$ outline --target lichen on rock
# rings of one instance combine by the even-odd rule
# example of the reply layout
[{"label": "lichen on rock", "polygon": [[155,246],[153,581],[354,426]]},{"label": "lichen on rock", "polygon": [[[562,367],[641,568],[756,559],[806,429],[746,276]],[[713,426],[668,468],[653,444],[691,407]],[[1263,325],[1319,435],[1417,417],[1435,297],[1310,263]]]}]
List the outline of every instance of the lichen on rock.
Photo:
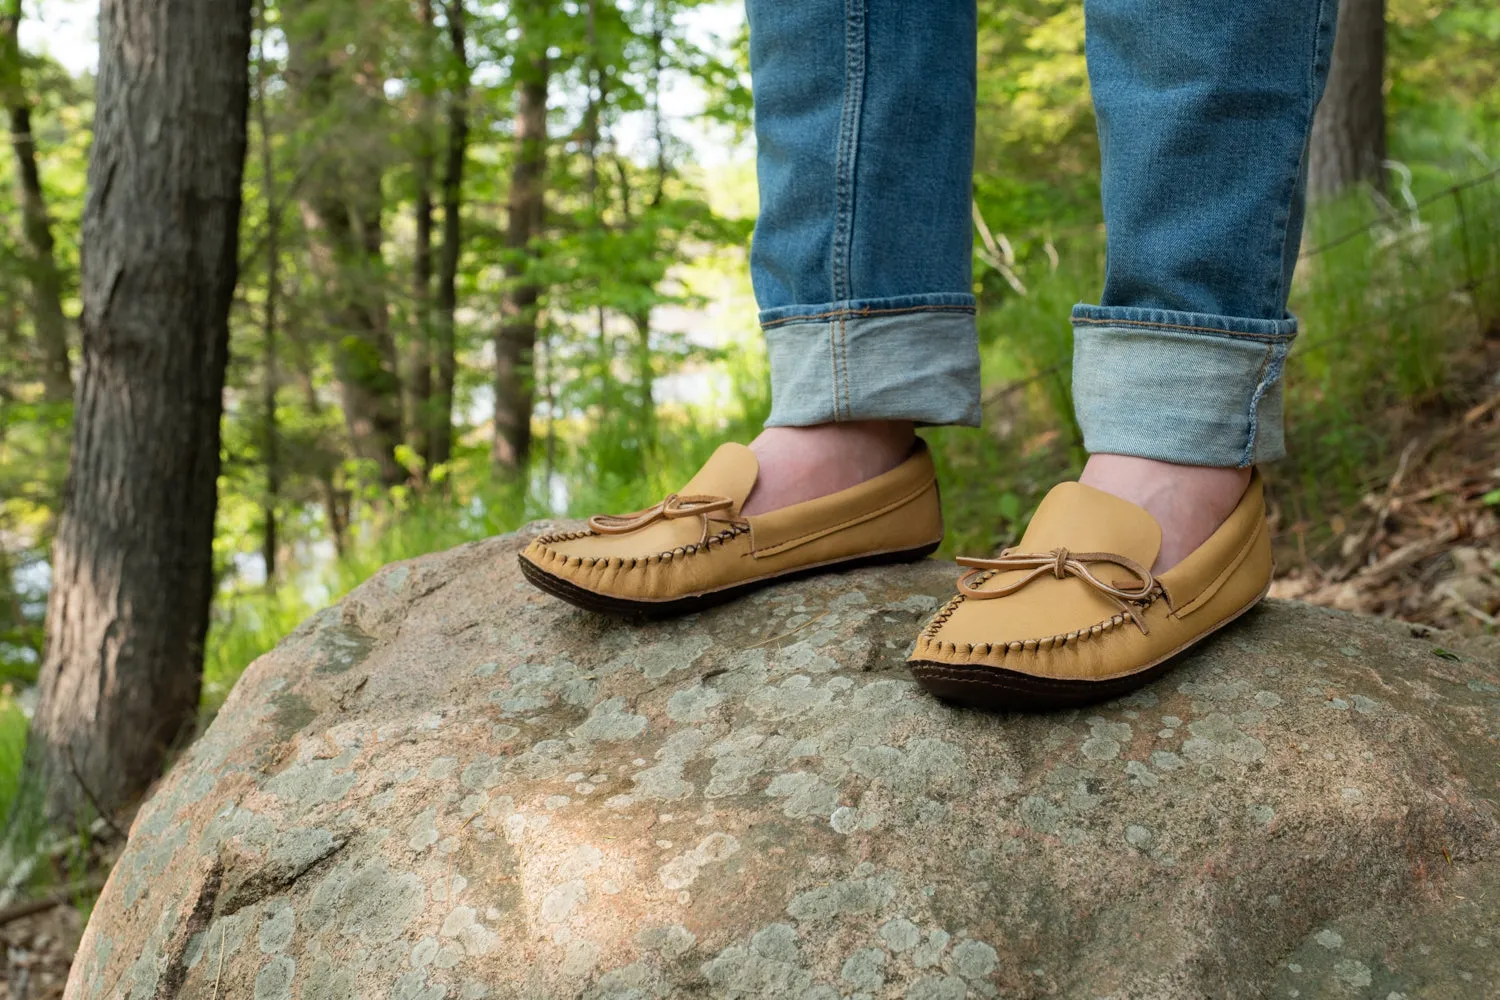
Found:
[{"label": "lichen on rock", "polygon": [[945,706],[919,691],[902,664],[919,622],[952,590],[953,568],[936,562],[804,579],[683,620],[637,626],[582,612],[533,591],[514,568],[525,532],[390,567],[251,666],[206,734],[186,753],[142,812],[83,939],[66,996],[79,999],[220,996],[428,1000],[664,1000],[675,997],[908,1000],[1008,997],[1485,997],[1500,973],[1500,826],[1495,803],[1500,761],[1500,648],[1492,641],[1413,635],[1401,625],[1273,601],[1186,658],[1179,669],[1136,695],[1083,711],[1030,717],[989,715]]}]

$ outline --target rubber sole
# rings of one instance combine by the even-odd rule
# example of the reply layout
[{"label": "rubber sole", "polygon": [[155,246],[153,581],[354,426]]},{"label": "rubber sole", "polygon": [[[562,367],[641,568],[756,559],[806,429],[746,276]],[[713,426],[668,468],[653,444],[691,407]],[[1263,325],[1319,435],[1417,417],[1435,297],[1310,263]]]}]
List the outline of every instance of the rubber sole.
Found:
[{"label": "rubber sole", "polygon": [[941,540],[917,548],[872,554],[851,559],[813,565],[716,590],[663,601],[637,601],[593,592],[547,572],[520,554],[518,560],[523,576],[538,589],[585,610],[635,619],[656,620],[690,614],[723,604],[772,585],[821,574],[867,567],[919,561],[934,553],[940,545]]},{"label": "rubber sole", "polygon": [[1144,687],[1176,666],[1175,660],[1193,647],[1234,622],[1258,605],[1270,591],[1268,587],[1251,602],[1207,631],[1136,672],[1120,677],[1097,681],[1045,678],[993,666],[957,664],[934,661],[909,661],[908,665],[920,686],[941,700],[985,710],[1022,712],[1068,709],[1114,699]]}]

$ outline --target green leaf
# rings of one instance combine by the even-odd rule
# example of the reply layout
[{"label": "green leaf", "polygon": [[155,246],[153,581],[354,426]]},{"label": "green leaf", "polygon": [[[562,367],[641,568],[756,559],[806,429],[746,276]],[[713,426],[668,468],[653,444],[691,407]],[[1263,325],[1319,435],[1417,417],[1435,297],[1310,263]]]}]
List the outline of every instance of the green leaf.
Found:
[{"label": "green leaf", "polygon": [[1015,522],[1021,517],[1021,501],[1018,495],[1013,492],[1008,491],[1001,494],[998,500],[999,513],[1006,521]]}]

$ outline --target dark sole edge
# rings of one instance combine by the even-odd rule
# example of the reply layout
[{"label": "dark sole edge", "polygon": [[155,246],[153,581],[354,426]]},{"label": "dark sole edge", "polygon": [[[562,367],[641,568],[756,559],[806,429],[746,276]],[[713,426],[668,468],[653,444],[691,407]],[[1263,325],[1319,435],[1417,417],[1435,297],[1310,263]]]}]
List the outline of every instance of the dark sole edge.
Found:
[{"label": "dark sole edge", "polygon": [[550,574],[521,555],[517,557],[523,576],[538,589],[582,609],[622,617],[645,620],[657,620],[691,614],[729,602],[769,586],[818,575],[867,567],[919,561],[934,553],[941,544],[940,540],[917,548],[872,554],[841,561],[811,566],[721,589],[666,601],[634,601],[593,592]]},{"label": "dark sole edge", "polygon": [[1102,681],[1091,681],[1045,678],[991,666],[957,664],[923,660],[909,661],[908,665],[920,686],[943,701],[990,711],[1027,712],[1068,709],[1115,699],[1140,689],[1176,667],[1178,658],[1254,609],[1269,593],[1269,585],[1251,602],[1215,626],[1135,673]]}]

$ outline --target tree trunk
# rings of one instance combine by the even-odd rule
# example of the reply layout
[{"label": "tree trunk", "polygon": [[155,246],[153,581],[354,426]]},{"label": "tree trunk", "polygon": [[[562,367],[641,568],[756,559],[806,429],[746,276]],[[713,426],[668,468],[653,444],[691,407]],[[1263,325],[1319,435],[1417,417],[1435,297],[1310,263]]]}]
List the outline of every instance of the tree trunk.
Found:
[{"label": "tree trunk", "polygon": [[262,554],[265,567],[265,585],[268,592],[275,590],[279,547],[278,530],[278,509],[281,485],[280,438],[277,409],[279,383],[278,332],[278,311],[280,292],[280,237],[283,210],[276,183],[275,164],[265,86],[269,65],[263,50],[265,34],[264,3],[257,5],[258,38],[255,56],[255,91],[253,99],[260,136],[261,160],[267,220],[266,257],[266,292],[263,321],[262,403],[264,411],[263,444],[266,484],[263,506]]},{"label": "tree trunk", "polygon": [[[394,453],[402,438],[402,399],[395,347],[386,312],[382,250],[382,162],[365,147],[381,127],[379,109],[383,100],[377,74],[359,62],[353,72],[343,44],[333,44],[327,36],[328,14],[319,10],[304,12],[286,22],[293,68],[291,76],[311,120],[336,120],[331,134],[324,136],[323,150],[306,175],[300,209],[310,236],[313,269],[324,289],[325,325],[334,339],[334,370],[340,389],[346,423],[354,456],[375,466],[380,483],[389,487],[405,481],[406,473]],[[330,55],[336,49],[343,59],[337,72]]]},{"label": "tree trunk", "polygon": [[169,748],[191,727],[196,717],[213,580],[212,553],[229,314],[233,296],[247,121],[250,0],[103,0],[100,11],[97,110],[83,226],[82,358],[69,485],[53,553],[53,581],[47,616],[47,644],[25,765],[26,788],[41,796],[49,819],[73,829],[92,805],[110,812],[135,800],[159,773]]},{"label": "tree trunk", "polygon": [[0,93],[9,118],[10,135],[15,157],[26,255],[24,270],[29,286],[35,335],[41,356],[41,378],[46,399],[51,402],[72,402],[73,395],[66,320],[61,304],[62,284],[54,253],[54,242],[37,164],[30,103],[21,76],[21,61],[18,37],[22,0],[5,0],[5,11],[0,17]]},{"label": "tree trunk", "polygon": [[1308,192],[1313,198],[1331,195],[1362,181],[1383,189],[1383,165],[1386,155],[1386,129],[1383,91],[1385,51],[1385,0],[1341,0],[1338,18],[1338,27],[1326,89],[1314,121],[1309,157]]},{"label": "tree trunk", "polygon": [[[320,456],[316,473],[323,499],[328,528],[337,558],[345,556],[347,519],[345,515],[346,503],[336,480],[336,466],[332,458],[325,460]],[[316,427],[324,424],[324,410],[313,375],[314,365],[311,349],[304,339],[297,335],[298,327],[294,324],[288,328],[288,336],[295,355],[295,363],[308,415]]]},{"label": "tree trunk", "polygon": [[[652,115],[655,150],[654,181],[643,221],[662,206],[669,169],[665,143],[665,124],[661,104],[661,82],[665,66],[664,40],[667,14],[662,0],[655,0],[652,6],[652,62],[647,91],[648,104]],[[655,449],[657,440],[656,411],[654,399],[655,367],[651,340],[653,308],[647,305],[630,312],[629,317],[636,331],[635,356],[637,395],[637,426],[643,464]],[[616,166],[620,184],[620,200],[623,217],[627,226],[635,225],[632,207],[633,194],[627,161],[617,156]],[[646,292],[655,293],[655,287],[648,285]]]},{"label": "tree trunk", "polygon": [[436,372],[430,423],[430,452],[434,464],[446,463],[452,455],[452,414],[456,367],[456,282],[462,246],[462,197],[469,128],[468,111],[470,72],[466,48],[466,16],[462,0],[451,0],[447,12],[454,77],[450,93],[448,133],[443,185],[443,239],[438,282],[434,351]]},{"label": "tree trunk", "polygon": [[513,476],[524,473],[529,458],[534,387],[533,361],[537,327],[537,306],[542,290],[528,273],[535,254],[532,243],[544,223],[547,150],[547,93],[550,70],[543,39],[533,24],[547,9],[542,0],[524,0],[517,4],[524,29],[517,48],[515,78],[517,96],[516,135],[517,150],[511,176],[505,245],[508,251],[507,288],[501,302],[501,323],[496,336],[495,429],[491,461],[500,473]]},{"label": "tree trunk", "polygon": [[431,425],[433,358],[432,354],[433,204],[432,186],[435,165],[434,132],[436,69],[430,56],[433,50],[434,12],[432,0],[419,0],[421,62],[417,69],[420,94],[415,130],[418,147],[414,163],[416,187],[415,204],[415,247],[413,275],[413,328],[409,346],[405,386],[407,393],[406,417],[408,443],[429,466],[433,463],[429,429]]}]

